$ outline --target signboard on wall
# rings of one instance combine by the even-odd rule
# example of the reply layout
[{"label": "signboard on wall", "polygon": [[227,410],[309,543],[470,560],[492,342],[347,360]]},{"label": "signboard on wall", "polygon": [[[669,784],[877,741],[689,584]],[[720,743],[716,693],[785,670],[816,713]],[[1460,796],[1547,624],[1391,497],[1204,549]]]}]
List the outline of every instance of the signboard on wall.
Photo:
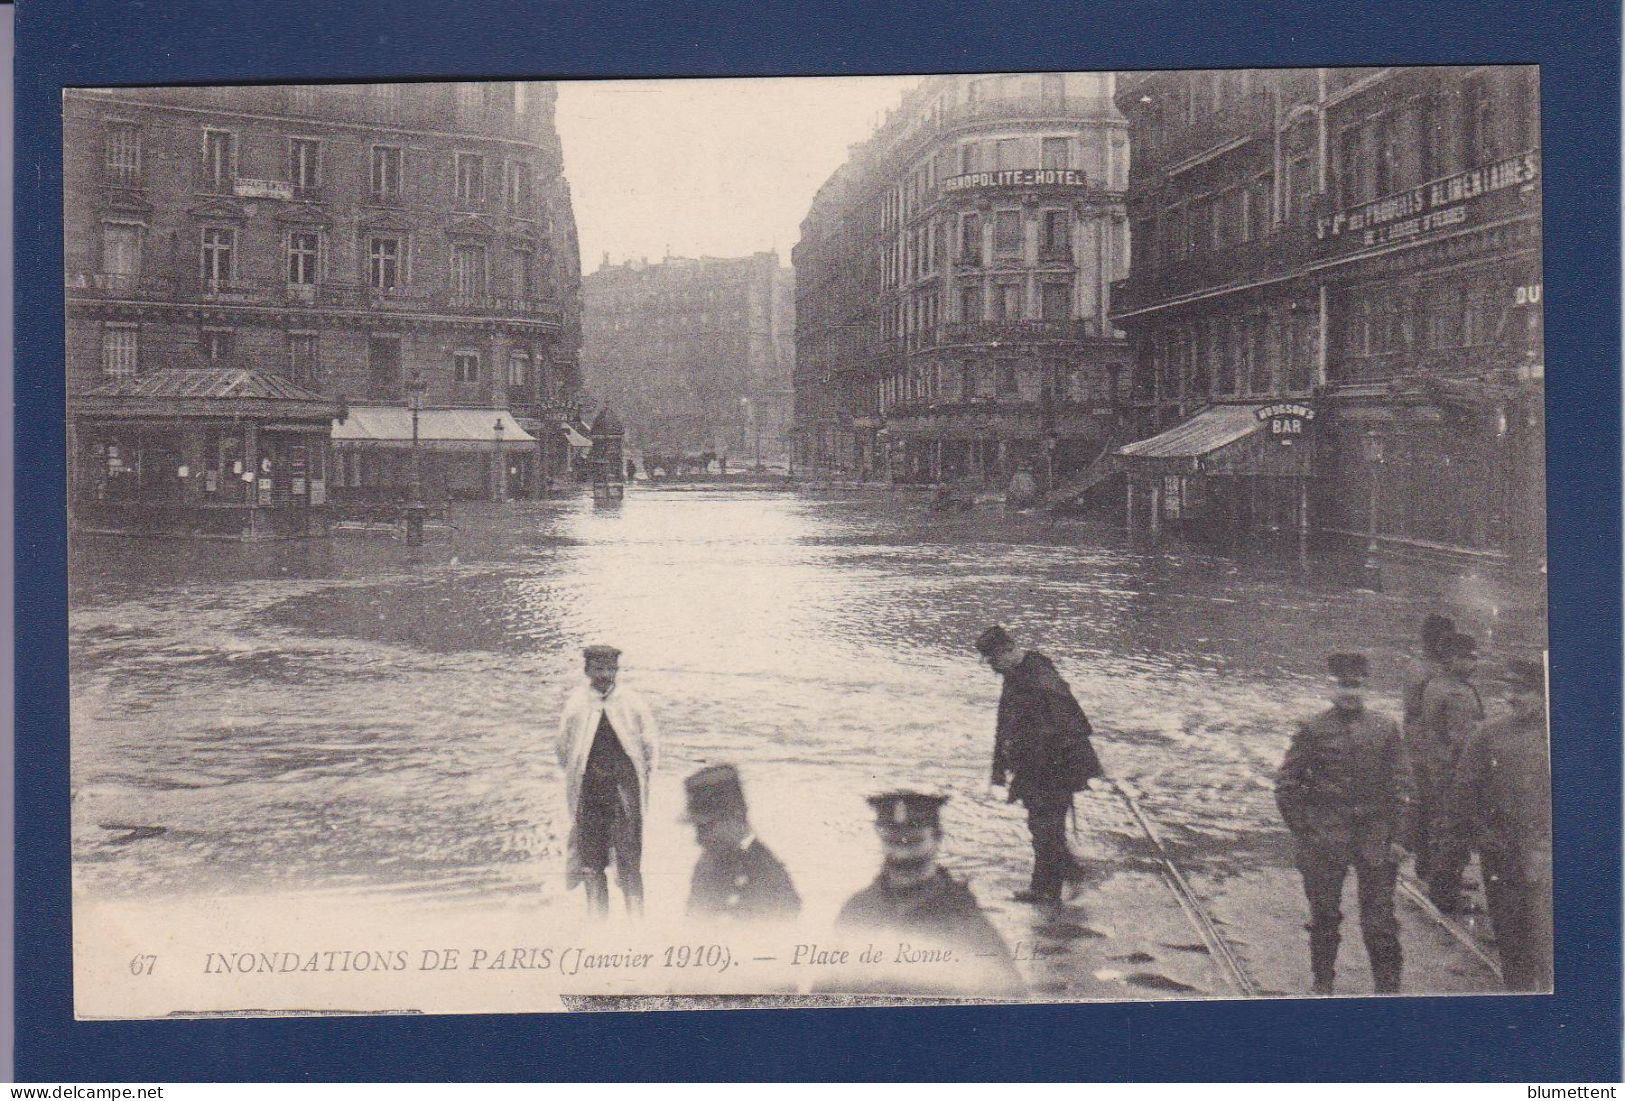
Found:
[{"label": "signboard on wall", "polygon": [[945,178],[941,186],[945,193],[973,190],[1004,188],[1061,188],[1081,190],[1089,186],[1087,175],[1082,169],[1014,169],[971,173]]},{"label": "signboard on wall", "polygon": [[1305,437],[1316,416],[1316,409],[1301,403],[1281,402],[1262,406],[1255,410],[1255,416],[1266,425],[1266,431],[1270,438],[1281,445],[1289,446]]},{"label": "signboard on wall", "polygon": [[1325,252],[1351,252],[1426,239],[1450,230],[1481,222],[1538,185],[1542,166],[1538,149],[1491,162],[1316,218],[1315,233],[1316,247]]}]

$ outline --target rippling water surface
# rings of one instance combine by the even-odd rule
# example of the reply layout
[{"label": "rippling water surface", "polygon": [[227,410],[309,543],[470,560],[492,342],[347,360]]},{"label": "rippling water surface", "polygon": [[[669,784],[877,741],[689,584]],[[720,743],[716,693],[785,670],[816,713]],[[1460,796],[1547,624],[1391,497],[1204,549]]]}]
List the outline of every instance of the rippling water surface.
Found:
[{"label": "rippling water surface", "polygon": [[[583,499],[467,508],[452,531],[415,550],[373,535],[265,546],[82,539],[74,548],[71,637],[76,886],[97,896],[295,888],[451,899],[555,891],[564,824],[551,741],[559,700],[579,675],[579,646],[609,640],[624,649],[623,676],[649,697],[666,732],[666,785],[700,762],[728,759],[744,766],[760,820],[783,822],[777,847],[804,861],[868,837],[862,793],[882,784],[923,783],[950,789],[951,860],[967,875],[1016,885],[1029,860],[1019,818],[985,792],[997,679],[977,662],[970,640],[995,621],[1057,660],[1095,724],[1107,769],[1131,781],[1180,857],[1213,883],[1261,863],[1282,864],[1283,840],[1268,784],[1294,717],[1318,706],[1323,654],[1346,647],[1374,654],[1377,695],[1396,696],[1420,615],[1444,606],[1500,648],[1539,641],[1540,621],[1472,576],[1441,580],[1433,592],[1366,593],[1286,558],[1133,545],[1105,524],[993,513],[940,516],[909,496],[818,497],[768,493],[641,490],[611,511]],[[1083,801],[1098,856],[1126,852],[1130,828],[1099,794]],[[162,835],[132,835],[127,826],[162,827]]]}]

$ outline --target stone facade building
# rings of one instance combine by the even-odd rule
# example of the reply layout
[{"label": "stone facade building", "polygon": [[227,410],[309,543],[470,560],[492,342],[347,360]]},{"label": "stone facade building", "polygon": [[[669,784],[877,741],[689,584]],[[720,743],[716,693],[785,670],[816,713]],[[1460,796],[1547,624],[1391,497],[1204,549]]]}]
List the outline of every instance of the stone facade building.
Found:
[{"label": "stone facade building", "polygon": [[625,423],[629,446],[642,451],[647,461],[711,453],[741,467],[786,459],[794,366],[795,295],[793,273],[770,251],[737,258],[666,258],[658,263],[603,264],[583,279],[584,324],[583,371],[594,398],[610,406]]},{"label": "stone facade building", "polygon": [[1134,244],[1132,272],[1115,293],[1113,317],[1135,343],[1129,406],[1135,441],[1118,451],[1134,523],[1312,532],[1409,555],[1532,560],[1544,554],[1544,445],[1538,76],[1532,67],[1421,68],[1158,72],[1122,76],[1117,101],[1130,120],[1134,159],[1129,198]]},{"label": "stone facade building", "polygon": [[1129,168],[1127,125],[1115,104],[1113,74],[1068,73],[929,77],[920,84],[820,190],[805,221],[794,255],[799,290],[797,428],[801,463],[816,468],[925,481],[1003,479],[1025,464],[1042,480],[1059,481],[1085,468],[1115,439],[1117,394],[1127,375],[1127,346],[1110,324],[1110,284],[1128,271],[1129,235],[1124,203]]},{"label": "stone facade building", "polygon": [[[161,504],[171,511],[254,509],[261,500],[318,509],[329,500],[399,492],[408,440],[382,439],[330,454],[324,441],[278,444],[274,422],[245,433],[226,372],[238,375],[240,392],[313,395],[338,408],[403,407],[415,390],[424,409],[481,410],[518,419],[505,438],[445,447],[427,475],[442,493],[501,496],[534,492],[567,458],[561,423],[572,411],[578,386],[579,266],[568,186],[562,177],[552,84],[496,83],[74,90],[64,96],[67,364],[73,481],[81,517]],[[183,433],[165,430],[164,401],[195,400],[183,375],[155,387],[148,376],[192,370],[216,372],[212,412]],[[117,416],[125,392],[139,393],[145,419]]]}]

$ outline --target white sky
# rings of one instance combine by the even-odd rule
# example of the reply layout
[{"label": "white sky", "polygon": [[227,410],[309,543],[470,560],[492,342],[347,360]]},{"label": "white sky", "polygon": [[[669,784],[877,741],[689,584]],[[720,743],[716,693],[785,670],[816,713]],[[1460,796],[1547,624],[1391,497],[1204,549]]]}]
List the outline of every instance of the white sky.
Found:
[{"label": "white sky", "polygon": [[613,263],[644,257],[657,262],[662,256],[734,256],[775,248],[786,265],[815,192],[847,158],[849,145],[867,138],[877,120],[919,77],[814,77],[559,82],[558,117],[566,177],[571,185],[584,274],[596,270],[606,249]]}]

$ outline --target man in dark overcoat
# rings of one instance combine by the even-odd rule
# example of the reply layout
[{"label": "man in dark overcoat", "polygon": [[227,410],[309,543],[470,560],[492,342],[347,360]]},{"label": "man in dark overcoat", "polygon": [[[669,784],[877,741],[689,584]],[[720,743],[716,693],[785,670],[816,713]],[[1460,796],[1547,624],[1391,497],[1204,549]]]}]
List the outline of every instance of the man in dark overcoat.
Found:
[{"label": "man in dark overcoat", "polygon": [[943,836],[939,813],[947,797],[900,789],[868,797],[882,847],[883,865],[877,880],[854,895],[841,909],[835,924],[836,932],[849,934],[914,936],[931,945],[952,949],[956,957],[944,980],[942,973],[921,972],[917,978],[896,972],[879,981],[847,987],[848,992],[932,993],[1018,996],[1026,990],[1003,938],[987,920],[970,889],[937,864]]},{"label": "man in dark overcoat", "polygon": [[1086,789],[1090,780],[1104,773],[1092,744],[1092,728],[1080,705],[1050,659],[1037,651],[1021,649],[1001,625],[988,628],[974,643],[986,663],[1004,678],[998,707],[991,779],[993,786],[1007,786],[1007,801],[1022,803],[1026,808],[1035,862],[1029,888],[1016,894],[1018,902],[1059,903],[1065,882],[1081,878],[1082,873],[1066,842],[1066,818],[1076,792]]},{"label": "man in dark overcoat", "polygon": [[1309,933],[1313,993],[1332,994],[1342,917],[1340,908],[1344,882],[1351,865],[1356,873],[1360,922],[1377,993],[1397,993],[1401,985],[1402,959],[1393,895],[1410,825],[1414,783],[1404,738],[1396,721],[1366,709],[1362,693],[1369,667],[1363,654],[1332,654],[1327,660],[1333,683],[1331,708],[1298,725],[1276,779],[1276,799],[1284,822],[1293,834],[1295,863],[1301,874],[1310,911]]},{"label": "man in dark overcoat", "polygon": [[790,920],[798,914],[802,903],[784,866],[756,836],[751,827],[738,770],[731,764],[720,764],[704,768],[685,779],[686,819],[694,828],[701,852],[693,873],[687,910],[690,916],[727,918],[745,921]]},{"label": "man in dark overcoat", "polygon": [[1544,664],[1538,661],[1516,660],[1509,663],[1511,716],[1485,725],[1470,736],[1458,760],[1449,802],[1447,831],[1458,862],[1471,850],[1478,850],[1488,906],[1507,990],[1518,992],[1549,992],[1553,987],[1551,782]]},{"label": "man in dark overcoat", "polygon": [[1425,838],[1427,860],[1418,862],[1417,875],[1426,881],[1430,898],[1445,913],[1458,912],[1464,905],[1461,883],[1466,857],[1459,847],[1452,847],[1446,836],[1447,802],[1460,754],[1485,717],[1482,699],[1472,679],[1478,660],[1476,641],[1466,634],[1453,633],[1440,644],[1445,668],[1427,681],[1422,694],[1420,717],[1407,733],[1410,754],[1416,771],[1418,792],[1417,829]]}]

